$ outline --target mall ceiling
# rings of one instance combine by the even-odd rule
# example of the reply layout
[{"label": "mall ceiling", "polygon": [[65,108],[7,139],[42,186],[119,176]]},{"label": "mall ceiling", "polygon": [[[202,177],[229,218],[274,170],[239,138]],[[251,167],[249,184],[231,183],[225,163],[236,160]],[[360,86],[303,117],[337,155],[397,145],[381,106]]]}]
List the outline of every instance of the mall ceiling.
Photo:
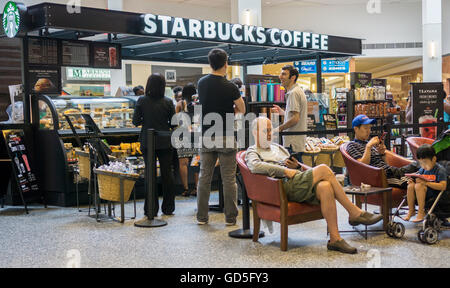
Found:
[{"label": "mall ceiling", "polygon": [[355,58],[356,64],[355,70],[359,72],[368,72],[373,74],[374,78],[381,78],[389,76],[397,75],[401,75],[406,72],[411,70],[418,69],[422,67],[422,57],[418,56],[412,57],[385,57],[377,58],[359,57]]}]

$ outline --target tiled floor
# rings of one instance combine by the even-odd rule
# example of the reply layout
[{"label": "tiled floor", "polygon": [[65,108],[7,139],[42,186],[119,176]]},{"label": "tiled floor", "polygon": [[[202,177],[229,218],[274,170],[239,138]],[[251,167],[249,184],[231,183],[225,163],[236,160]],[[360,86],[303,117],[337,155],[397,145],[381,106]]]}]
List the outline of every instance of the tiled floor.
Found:
[{"label": "tiled floor", "polygon": [[[418,229],[416,225],[407,222],[405,239],[399,240],[390,239],[383,233],[370,235],[367,241],[355,233],[342,235],[348,242],[357,247],[360,252],[356,255],[346,255],[335,252],[328,252],[326,248],[326,226],[324,220],[289,227],[289,251],[281,252],[279,248],[280,243],[279,224],[274,224],[275,232],[270,235],[266,229],[266,236],[257,243],[251,241],[230,238],[227,233],[242,226],[240,217],[237,226],[225,227],[223,214],[210,213],[210,224],[201,227],[195,223],[196,198],[181,198],[177,199],[176,216],[163,217],[169,224],[165,227],[149,229],[138,229],[133,226],[133,221],[129,220],[122,224],[110,221],[99,223],[88,217],[86,212],[80,213],[73,208],[58,208],[54,207],[47,209],[33,205],[30,215],[25,215],[22,209],[17,207],[0,209],[0,267],[63,267],[79,263],[81,267],[273,267],[365,267],[373,265],[384,267],[450,267],[450,231],[442,233],[439,242],[432,246],[421,244],[416,235]],[[346,212],[339,205],[339,220],[341,229],[349,229]],[[130,202],[126,207],[127,216],[132,216],[133,206]],[[138,217],[142,216],[143,201],[138,203]],[[215,192],[211,197],[217,199]]]}]

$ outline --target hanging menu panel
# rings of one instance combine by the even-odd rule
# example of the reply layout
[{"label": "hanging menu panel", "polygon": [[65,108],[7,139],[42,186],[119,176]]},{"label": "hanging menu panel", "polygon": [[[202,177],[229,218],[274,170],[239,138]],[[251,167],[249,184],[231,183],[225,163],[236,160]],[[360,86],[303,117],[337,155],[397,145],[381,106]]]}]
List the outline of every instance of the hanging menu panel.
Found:
[{"label": "hanging menu panel", "polygon": [[39,94],[59,94],[61,90],[61,75],[59,67],[53,68],[48,67],[44,66],[30,66],[28,71],[29,79],[29,89],[33,92]]},{"label": "hanging menu panel", "polygon": [[62,66],[88,67],[90,63],[89,62],[89,57],[90,47],[89,43],[85,42],[62,41]]},{"label": "hanging menu panel", "polygon": [[58,65],[58,41],[56,40],[41,38],[30,38],[28,42],[28,60],[29,64],[50,65]]},{"label": "hanging menu panel", "polygon": [[121,69],[121,65],[120,45],[111,44],[103,43],[92,43],[93,65],[94,68],[104,68],[117,69]]}]

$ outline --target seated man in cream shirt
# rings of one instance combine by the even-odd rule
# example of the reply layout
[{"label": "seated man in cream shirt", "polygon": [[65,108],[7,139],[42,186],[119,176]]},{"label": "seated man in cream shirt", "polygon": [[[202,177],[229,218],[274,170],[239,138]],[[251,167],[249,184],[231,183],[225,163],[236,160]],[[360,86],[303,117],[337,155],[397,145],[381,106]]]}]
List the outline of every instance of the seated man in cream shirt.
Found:
[{"label": "seated man in cream shirt", "polygon": [[323,216],[327,223],[330,234],[330,239],[327,245],[327,249],[352,254],[358,253],[356,249],[348,244],[341,238],[338,230],[336,200],[346,209],[349,214],[349,223],[354,226],[362,224],[367,225],[372,225],[378,222],[382,219],[381,215],[376,216],[370,213],[363,211],[352,203],[348,198],[343,189],[328,166],[320,165],[312,169],[302,172],[299,169],[301,164],[296,160],[291,160],[289,152],[283,147],[272,142],[272,123],[268,118],[260,117],[253,121],[252,128],[252,132],[257,144],[249,147],[246,153],[246,164],[252,173],[266,175],[272,177],[284,179],[283,184],[284,189],[290,202],[306,203],[320,205]]}]

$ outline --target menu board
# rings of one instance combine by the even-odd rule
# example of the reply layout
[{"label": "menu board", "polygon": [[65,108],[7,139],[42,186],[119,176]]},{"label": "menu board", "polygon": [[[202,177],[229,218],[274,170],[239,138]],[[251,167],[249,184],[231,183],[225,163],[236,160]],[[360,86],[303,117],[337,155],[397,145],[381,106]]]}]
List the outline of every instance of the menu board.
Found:
[{"label": "menu board", "polygon": [[44,93],[53,94],[59,94],[61,89],[60,90],[61,74],[59,68],[50,68],[37,66],[35,67],[30,67],[28,72],[29,74],[29,79],[30,91],[40,94]]},{"label": "menu board", "polygon": [[372,74],[370,73],[366,73],[352,72],[351,75],[351,85],[353,89],[356,88],[367,87],[371,85],[372,83]]},{"label": "menu board", "polygon": [[104,68],[117,69],[121,69],[120,49],[120,45],[111,44],[103,43],[92,43],[93,65],[94,68]]},{"label": "menu board", "polygon": [[26,193],[32,191],[38,191],[39,189],[37,182],[37,179],[33,171],[27,151],[24,143],[24,138],[25,134],[23,130],[3,130],[3,136],[5,140],[7,148],[8,153],[12,161],[13,171],[15,175],[16,180],[21,193]]},{"label": "menu board", "polygon": [[62,66],[75,66],[88,67],[90,63],[89,62],[89,57],[90,47],[89,43],[85,42],[62,41]]},{"label": "menu board", "polygon": [[387,80],[385,79],[372,79],[372,87],[386,87],[387,83]]},{"label": "menu board", "polygon": [[28,42],[28,60],[29,64],[52,65],[58,65],[58,41],[56,40],[41,38],[30,38]]},{"label": "menu board", "polygon": [[[443,119],[443,103],[445,95],[443,87],[443,83],[412,83],[412,101],[413,123],[426,124],[432,123],[434,124]],[[437,126],[432,127],[420,127],[419,129],[421,137],[436,139],[437,135]],[[415,133],[417,133],[417,129],[415,129]]]}]

